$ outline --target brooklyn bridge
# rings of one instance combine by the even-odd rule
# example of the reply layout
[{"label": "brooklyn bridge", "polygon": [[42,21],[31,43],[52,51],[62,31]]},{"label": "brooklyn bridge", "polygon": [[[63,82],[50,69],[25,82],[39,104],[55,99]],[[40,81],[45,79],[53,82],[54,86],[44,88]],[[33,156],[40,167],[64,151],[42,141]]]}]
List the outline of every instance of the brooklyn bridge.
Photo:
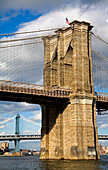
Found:
[{"label": "brooklyn bridge", "polygon": [[104,114],[108,114],[108,59],[107,55],[108,51],[108,43],[91,31],[93,27],[90,23],[82,21],[82,22],[74,20],[69,27],[65,27],[53,29],[40,30],[36,31],[11,34],[5,35],[1,35],[2,37],[0,41],[0,93],[0,100],[5,101],[25,102],[40,105],[42,110],[41,148],[41,152],[40,159],[100,159],[98,148],[98,136],[96,118],[96,113],[100,115]]}]

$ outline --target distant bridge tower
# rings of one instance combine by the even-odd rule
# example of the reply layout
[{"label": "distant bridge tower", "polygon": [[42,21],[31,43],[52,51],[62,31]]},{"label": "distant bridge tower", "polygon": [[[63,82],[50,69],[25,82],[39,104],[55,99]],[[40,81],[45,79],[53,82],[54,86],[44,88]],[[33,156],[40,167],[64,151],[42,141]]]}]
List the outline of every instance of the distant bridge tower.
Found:
[{"label": "distant bridge tower", "polygon": [[69,98],[69,102],[61,101],[57,103],[56,98],[53,102],[42,105],[42,131],[41,148],[41,152],[40,159],[99,159],[98,144],[97,128],[96,119],[96,106],[94,94],[93,77],[92,69],[91,46],[91,30],[93,26],[90,23],[86,22],[73,21],[68,28],[64,29],[59,29],[56,31],[56,35],[47,36],[43,38],[44,44],[44,87],[47,88],[62,88],[71,89],[72,93]]},{"label": "distant bridge tower", "polygon": [[[16,131],[15,132],[16,136],[19,136],[19,132],[20,134],[19,130],[19,126],[20,116],[21,115],[17,114],[16,119]],[[19,139],[16,139],[15,142],[15,152],[20,152],[19,145]]]}]

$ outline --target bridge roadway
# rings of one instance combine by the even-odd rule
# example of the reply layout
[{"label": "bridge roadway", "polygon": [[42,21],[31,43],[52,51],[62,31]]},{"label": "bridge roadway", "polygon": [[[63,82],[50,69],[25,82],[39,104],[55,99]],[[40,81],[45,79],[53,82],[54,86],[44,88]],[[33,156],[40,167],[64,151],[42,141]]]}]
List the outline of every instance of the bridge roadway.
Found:
[{"label": "bridge roadway", "polygon": [[[8,135],[6,136],[5,134],[4,136],[0,136],[0,141],[10,140],[8,141],[17,140],[15,139],[20,140],[41,140],[41,135]],[[98,140],[108,140],[108,135],[98,135]]]},{"label": "bridge roadway", "polygon": [[[25,102],[30,103],[39,104],[48,103],[53,101],[56,102],[69,102],[69,95],[72,94],[71,89],[52,88],[50,88],[44,89],[44,87],[40,85],[30,84],[26,83],[14,82],[10,81],[0,80],[0,100],[7,101]],[[95,92],[96,98],[96,104],[97,108],[101,109],[105,109],[108,110],[108,93],[99,93]]]},{"label": "bridge roadway", "polygon": [[40,140],[41,139],[41,135],[3,135],[5,136],[0,136],[0,141],[1,141],[5,140],[3,141],[7,140],[12,141],[13,140],[17,140],[15,139],[20,140]]}]

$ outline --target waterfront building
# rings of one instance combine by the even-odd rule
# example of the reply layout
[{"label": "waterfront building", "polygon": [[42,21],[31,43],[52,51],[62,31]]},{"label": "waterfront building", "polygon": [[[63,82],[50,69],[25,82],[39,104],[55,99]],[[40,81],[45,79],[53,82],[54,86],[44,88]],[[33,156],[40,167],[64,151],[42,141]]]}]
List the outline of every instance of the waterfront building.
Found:
[{"label": "waterfront building", "polygon": [[1,145],[1,150],[5,151],[5,152],[9,150],[9,143],[7,142],[2,142]]}]

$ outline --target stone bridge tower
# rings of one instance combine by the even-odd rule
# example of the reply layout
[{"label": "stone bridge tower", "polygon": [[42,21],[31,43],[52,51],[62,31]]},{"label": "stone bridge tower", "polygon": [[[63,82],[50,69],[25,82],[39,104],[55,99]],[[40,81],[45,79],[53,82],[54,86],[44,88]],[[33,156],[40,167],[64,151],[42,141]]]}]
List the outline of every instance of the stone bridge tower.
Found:
[{"label": "stone bridge tower", "polygon": [[53,102],[42,105],[42,129],[41,150],[41,154],[40,159],[99,159],[98,144],[97,128],[96,121],[96,107],[94,94],[93,77],[92,69],[91,46],[91,30],[93,26],[89,23],[84,21],[80,22],[75,20],[70,25],[70,27],[63,29],[58,29],[54,35],[48,36],[43,38],[44,44],[44,88],[58,88],[71,89],[72,93],[70,96],[68,103],[64,101],[56,102],[54,99]]}]

